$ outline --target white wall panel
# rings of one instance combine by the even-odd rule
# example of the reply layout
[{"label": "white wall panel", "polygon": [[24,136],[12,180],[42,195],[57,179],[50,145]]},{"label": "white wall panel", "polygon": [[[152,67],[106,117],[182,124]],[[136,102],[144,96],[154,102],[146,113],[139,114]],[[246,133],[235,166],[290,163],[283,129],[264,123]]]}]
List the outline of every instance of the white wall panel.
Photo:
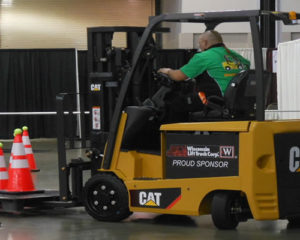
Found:
[{"label": "white wall panel", "polygon": [[211,1],[203,0],[182,0],[182,8],[183,12],[205,11],[213,11],[234,10],[242,10],[259,9],[260,1],[256,0],[225,0],[227,1],[221,0],[209,0]]},{"label": "white wall panel", "polygon": [[[179,37],[178,37],[181,32],[181,24],[175,23],[169,23],[165,22],[164,24],[163,22],[163,27],[166,27],[170,28],[170,33],[166,34],[163,35],[163,44],[164,48],[168,48],[173,49],[171,48],[176,48],[180,45],[179,41],[180,41]],[[162,0],[161,5],[162,13],[174,13],[181,12],[182,2],[182,0]]]},{"label": "white wall panel", "polygon": [[300,98],[299,92],[300,86],[300,74],[299,70],[300,56],[300,40],[291,41],[279,44],[278,48],[277,77],[277,87],[278,109],[280,111],[297,110],[298,112],[280,112],[279,116],[282,119],[300,119]]},{"label": "white wall panel", "polygon": [[[203,0],[182,0],[182,12],[213,11],[236,10],[252,10],[260,8],[260,3],[256,0],[252,1],[246,0],[209,0],[211,1]],[[245,23],[230,23],[226,24],[222,24],[218,26],[216,30],[226,33],[231,32],[229,33],[243,32],[241,33],[250,32],[249,24]],[[202,25],[201,27],[197,26],[196,28],[194,24],[184,23],[186,24],[182,24],[182,33],[193,32],[203,32],[206,28]]]}]

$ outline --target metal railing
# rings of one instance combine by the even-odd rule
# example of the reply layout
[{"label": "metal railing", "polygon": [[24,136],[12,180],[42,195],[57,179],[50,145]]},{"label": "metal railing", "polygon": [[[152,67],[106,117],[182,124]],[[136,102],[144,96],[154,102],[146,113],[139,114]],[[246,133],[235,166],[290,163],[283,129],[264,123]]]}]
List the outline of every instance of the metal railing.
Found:
[{"label": "metal railing", "polygon": [[[52,112],[0,112],[0,115],[6,115],[4,116],[9,115],[55,115],[58,113],[56,112],[50,111]],[[80,111],[72,111],[71,113],[74,114],[74,115],[78,114],[82,114],[81,113]],[[64,111],[64,113],[65,115],[70,114],[70,112],[69,111]],[[91,112],[87,111],[82,112],[85,114],[91,114],[89,113]]]},{"label": "metal railing", "polygon": [[[74,144],[77,139],[81,140],[81,145],[84,149],[86,146],[86,130],[87,126],[85,125],[85,121],[86,117],[85,116],[90,114],[90,111],[84,111],[83,106],[84,106],[83,97],[78,104],[76,95],[80,95],[78,94],[62,93],[57,95],[56,100],[56,111],[34,111],[12,112],[0,112],[0,116],[53,116],[57,118],[59,115],[63,115],[63,120],[60,122],[57,121],[57,128],[59,124],[65,125],[63,129],[65,130],[63,134],[67,133],[67,135],[64,135],[64,140],[68,140],[70,143],[70,148],[74,148],[75,144]],[[59,137],[60,131],[57,131],[57,137]],[[71,95],[73,102],[69,101]]]}]

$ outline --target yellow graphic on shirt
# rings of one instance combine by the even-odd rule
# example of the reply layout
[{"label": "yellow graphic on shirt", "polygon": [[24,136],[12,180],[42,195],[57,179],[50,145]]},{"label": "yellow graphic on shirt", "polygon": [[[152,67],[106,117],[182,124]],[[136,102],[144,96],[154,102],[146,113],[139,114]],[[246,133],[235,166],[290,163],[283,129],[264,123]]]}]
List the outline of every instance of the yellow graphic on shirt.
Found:
[{"label": "yellow graphic on shirt", "polygon": [[229,70],[235,69],[239,69],[238,65],[235,64],[237,63],[231,62],[223,62],[222,64],[224,68],[224,69]]},{"label": "yellow graphic on shirt", "polygon": [[224,57],[226,61],[222,63],[223,68],[228,71],[230,70],[239,69],[243,69],[243,66],[241,62],[236,58],[230,55],[224,55]]}]

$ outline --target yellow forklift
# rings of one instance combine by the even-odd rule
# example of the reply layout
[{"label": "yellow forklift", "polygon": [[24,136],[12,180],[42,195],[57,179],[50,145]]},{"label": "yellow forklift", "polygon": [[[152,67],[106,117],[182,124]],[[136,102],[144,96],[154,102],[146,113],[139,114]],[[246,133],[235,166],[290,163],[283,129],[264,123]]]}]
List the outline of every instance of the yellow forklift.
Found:
[{"label": "yellow forklift", "polygon": [[[299,222],[300,215],[300,120],[266,121],[264,116],[265,104],[265,92],[268,75],[264,72],[260,38],[259,21],[264,15],[287,24],[296,24],[300,14],[293,12],[274,12],[258,10],[249,11],[237,11],[164,14],[151,18],[140,40],[135,52],[131,69],[124,78],[114,113],[100,169],[85,184],[83,197],[86,210],[94,218],[101,221],[120,221],[126,218],[133,212],[148,212],[164,214],[197,215],[211,214],[215,226],[220,229],[235,229],[239,222],[252,218],[259,220],[287,219],[291,222]],[[141,106],[124,106],[124,99],[134,76],[144,47],[155,28],[162,22],[171,22],[205,24],[208,31],[223,23],[248,22],[250,26],[254,51],[255,70],[240,72],[230,83],[222,103],[215,103],[213,99],[209,99],[206,111],[190,114],[190,121],[186,122],[161,124],[160,118],[164,113],[164,99],[173,89],[173,83],[168,79],[162,78],[161,87],[154,95],[145,100]],[[254,100],[245,93],[249,85],[254,86],[255,94]]]}]

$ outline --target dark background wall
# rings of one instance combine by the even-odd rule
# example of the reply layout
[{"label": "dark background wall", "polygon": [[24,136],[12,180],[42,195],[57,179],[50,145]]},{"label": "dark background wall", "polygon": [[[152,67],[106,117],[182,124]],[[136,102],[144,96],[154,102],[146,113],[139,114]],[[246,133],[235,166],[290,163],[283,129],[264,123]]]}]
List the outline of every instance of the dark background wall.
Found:
[{"label": "dark background wall", "polygon": [[[0,115],[0,138],[12,138],[13,129],[26,125],[30,127],[30,133],[32,137],[56,137],[55,124],[55,115],[45,115],[41,116],[33,115],[13,115],[3,114],[6,112],[51,112],[56,111],[55,102],[56,93],[65,92],[76,92],[76,72],[75,49],[21,49],[17,50],[0,50],[0,94],[1,98],[0,103],[0,111],[2,115]],[[82,69],[84,69],[84,64],[81,60]]]}]

